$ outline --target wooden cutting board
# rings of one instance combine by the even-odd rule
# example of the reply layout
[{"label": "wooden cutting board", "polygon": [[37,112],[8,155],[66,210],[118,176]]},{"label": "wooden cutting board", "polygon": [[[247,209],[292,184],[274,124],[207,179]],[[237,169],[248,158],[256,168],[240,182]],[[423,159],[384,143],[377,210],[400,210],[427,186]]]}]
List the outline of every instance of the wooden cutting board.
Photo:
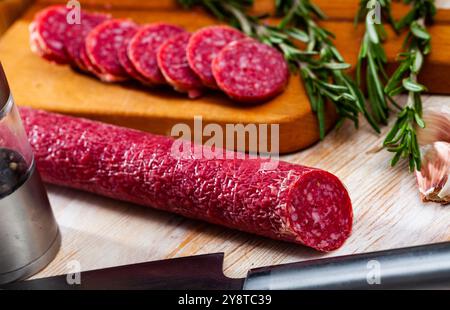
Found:
[{"label": "wooden cutting board", "polygon": [[0,3],[0,35],[7,30],[10,25],[18,18],[23,11],[29,7],[33,0],[2,0]]},{"label": "wooden cutting board", "polygon": [[[67,66],[58,66],[47,62],[30,52],[28,41],[28,26],[36,11],[49,4],[37,2],[18,20],[11,27],[0,40],[0,57],[12,88],[13,93],[18,104],[86,117],[165,135],[169,135],[173,126],[178,123],[186,123],[192,127],[194,116],[202,116],[204,125],[214,123],[223,127],[227,124],[280,124],[280,153],[292,152],[309,146],[318,140],[318,126],[299,77],[293,75],[286,91],[275,99],[263,104],[254,106],[244,106],[234,103],[218,92],[212,92],[197,100],[189,100],[185,96],[170,90],[157,90],[142,87],[134,83],[122,84],[109,84],[103,83],[92,77],[76,72]],[[126,5],[117,0],[109,1],[110,5],[97,5],[98,1],[85,1],[86,6],[95,10],[110,11],[114,17],[128,17],[140,23],[146,23],[163,20],[181,25],[192,31],[206,25],[218,22],[200,10],[188,11],[181,10],[174,5],[174,1],[127,1]],[[433,35],[433,52],[427,60],[421,79],[433,93],[450,93],[450,86],[446,81],[450,80],[450,53],[440,51],[450,51],[450,25],[441,22],[430,29]],[[349,63],[355,64],[360,42],[362,28],[355,29],[350,21],[329,21],[322,24],[337,35],[336,44]],[[390,40],[386,45],[389,58],[392,63],[400,49],[402,37]],[[327,128],[331,128],[337,118],[333,108],[327,108]],[[266,9],[270,11],[270,1],[259,1],[256,10]],[[328,6],[323,2],[326,12],[337,12],[336,6]],[[346,0],[343,5],[348,5],[350,11],[355,1]],[[440,19],[445,20],[445,13]]]},{"label": "wooden cutting board", "polygon": [[[131,0],[110,0],[106,1],[98,0],[81,0],[82,6],[90,8],[95,8],[102,7],[105,9],[128,9],[137,7],[149,10],[171,10],[178,9],[179,6],[176,0],[163,0],[153,1]],[[348,21],[353,21],[356,13],[358,11],[360,0],[340,0],[336,1],[324,0],[313,0],[312,2],[315,4],[325,13],[329,20]],[[273,13],[275,10],[275,0],[255,0],[255,5],[251,12],[256,14]],[[435,20],[439,23],[450,23],[450,5],[447,0],[436,0],[437,5],[442,9],[437,14]],[[393,1],[392,6],[393,17],[399,19],[408,12],[409,6],[400,1]],[[61,3],[61,0],[38,0],[37,2],[48,5]],[[18,0],[9,0],[12,1],[20,1]]]}]

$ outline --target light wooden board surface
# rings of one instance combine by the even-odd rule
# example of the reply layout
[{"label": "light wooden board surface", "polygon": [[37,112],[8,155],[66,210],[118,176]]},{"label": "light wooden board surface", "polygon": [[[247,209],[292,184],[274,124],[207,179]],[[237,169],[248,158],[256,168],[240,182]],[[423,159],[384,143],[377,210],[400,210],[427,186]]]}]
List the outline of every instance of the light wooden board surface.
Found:
[{"label": "light wooden board surface", "polygon": [[[325,255],[301,246],[272,240],[184,218],[170,214],[77,191],[53,186],[48,187],[51,203],[63,235],[62,248],[57,257],[38,277],[60,274],[71,271],[68,264],[74,260],[80,262],[82,270],[87,270],[148,261],[206,253],[225,252],[225,274],[232,277],[243,277],[249,268],[322,257],[356,253],[450,240],[450,209],[436,204],[424,204],[420,201],[414,177],[403,164],[395,168],[389,168],[390,154],[384,151],[374,154],[366,154],[368,150],[380,144],[383,136],[377,137],[365,123],[357,132],[348,124],[339,130],[331,132],[323,142],[301,152],[282,158],[288,161],[323,168],[339,176],[347,186],[353,202],[355,216],[353,233],[341,249]],[[424,103],[425,107],[450,105],[450,97],[426,97]]]},{"label": "light wooden board surface", "polygon": [[[334,131],[321,143],[304,151],[282,158],[288,161],[323,168],[338,175],[348,187],[354,206],[355,217],[353,234],[340,250],[325,255],[297,245],[271,240],[184,218],[170,214],[77,191],[53,186],[48,187],[49,197],[63,236],[62,248],[54,261],[35,277],[42,277],[70,272],[71,261],[80,262],[82,270],[87,270],[175,257],[218,252],[225,252],[225,272],[228,276],[241,277],[251,268],[321,257],[356,253],[450,240],[450,209],[436,204],[424,204],[420,201],[413,174],[408,173],[405,164],[393,169],[389,168],[390,154],[383,151],[376,154],[367,154],[366,151],[380,144],[383,138],[372,133],[366,124],[357,132],[348,123],[338,132]],[[450,104],[450,97],[431,96],[426,98],[424,106],[442,106]]]}]

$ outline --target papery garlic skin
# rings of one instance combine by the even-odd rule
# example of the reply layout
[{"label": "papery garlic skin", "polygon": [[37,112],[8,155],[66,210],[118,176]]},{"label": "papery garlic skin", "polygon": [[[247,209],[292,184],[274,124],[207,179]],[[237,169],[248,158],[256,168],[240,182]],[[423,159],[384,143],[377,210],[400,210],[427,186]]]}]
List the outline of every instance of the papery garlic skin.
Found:
[{"label": "papery garlic skin", "polygon": [[423,201],[431,201],[443,204],[450,204],[450,143],[446,142],[436,142],[424,148],[423,149],[422,167],[420,171],[416,171],[416,178]]},{"label": "papery garlic skin", "polygon": [[438,109],[428,109],[424,110],[423,117],[426,127],[424,128],[417,128],[417,132],[418,142],[420,146],[430,145],[435,142],[439,141],[448,142],[450,143],[450,105],[448,106],[443,106]]},{"label": "papery garlic skin", "polygon": [[450,200],[450,182],[449,178],[450,178],[447,174],[447,179],[445,183],[445,184],[442,189],[438,194],[439,197],[444,200],[447,201],[448,204]]}]

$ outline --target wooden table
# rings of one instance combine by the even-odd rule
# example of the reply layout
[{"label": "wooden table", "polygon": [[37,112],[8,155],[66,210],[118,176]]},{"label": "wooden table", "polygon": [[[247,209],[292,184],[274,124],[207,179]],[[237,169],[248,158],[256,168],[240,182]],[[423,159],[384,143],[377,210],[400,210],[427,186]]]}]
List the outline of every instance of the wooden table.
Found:
[{"label": "wooden table", "polygon": [[[243,277],[248,269],[261,266],[285,263],[314,258],[364,252],[450,240],[450,209],[436,204],[424,204],[420,201],[413,174],[409,173],[405,163],[395,168],[389,168],[390,154],[383,150],[375,154],[366,152],[380,145],[388,128],[379,136],[375,135],[363,120],[363,126],[357,131],[348,123],[338,131],[332,131],[324,141],[306,150],[281,158],[290,162],[313,166],[328,170],[341,178],[348,188],[353,202],[355,217],[353,234],[341,249],[325,255],[298,245],[275,241],[162,212],[82,192],[54,186],[48,186],[49,197],[62,233],[62,247],[55,261],[34,277],[41,277],[71,272],[74,261],[78,262],[83,270],[88,270],[182,256],[219,252],[225,252],[225,274],[231,277]],[[449,107],[449,97],[431,96],[424,98],[424,106]],[[449,7],[450,1],[440,0],[439,5]],[[20,0],[5,0],[9,4]]]},{"label": "wooden table", "polygon": [[[347,186],[353,202],[355,217],[353,234],[340,250],[324,255],[301,246],[267,239],[131,204],[125,203],[78,191],[52,186],[48,187],[50,199],[63,236],[62,247],[56,259],[35,277],[42,277],[70,272],[73,261],[79,262],[83,271],[87,270],[175,257],[218,252],[225,252],[225,274],[231,277],[243,277],[250,268],[268,265],[285,263],[314,258],[364,252],[450,240],[450,209],[436,204],[423,204],[419,197],[414,177],[404,164],[394,168],[389,167],[390,154],[384,151],[369,155],[367,151],[379,145],[387,129],[385,128],[382,136],[375,135],[364,121],[361,129],[356,132],[349,123],[339,130],[331,132],[324,141],[304,151],[283,157],[287,161],[323,168],[339,176]],[[450,98],[437,96],[424,97],[424,107],[449,107]]]}]

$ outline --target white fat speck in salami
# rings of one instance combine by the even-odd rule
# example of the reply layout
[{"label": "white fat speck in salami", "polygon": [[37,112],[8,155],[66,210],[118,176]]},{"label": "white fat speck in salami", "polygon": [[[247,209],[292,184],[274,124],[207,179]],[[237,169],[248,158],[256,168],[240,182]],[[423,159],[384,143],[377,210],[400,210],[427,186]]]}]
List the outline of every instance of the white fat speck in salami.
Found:
[{"label": "white fat speck in salami", "polygon": [[287,63],[281,53],[274,48],[252,39],[242,39],[244,40],[235,41],[226,46],[213,61],[212,66],[213,74],[218,85],[226,94],[234,100],[241,102],[255,103],[268,100],[276,96],[284,90],[289,80],[289,72]]},{"label": "white fat speck in salami", "polygon": [[186,49],[191,33],[181,33],[165,41],[165,42],[159,49],[157,55],[158,65],[161,71],[168,82],[170,84],[178,91],[188,93],[190,98],[195,98],[202,94],[203,85],[200,79],[190,67],[187,60]]},{"label": "white fat speck in salami", "polygon": [[189,64],[194,72],[199,76],[205,86],[216,89],[217,85],[212,72],[211,65],[212,61],[223,48],[228,44],[236,40],[245,39],[245,35],[236,29],[226,26],[210,26],[201,29],[194,33],[190,39],[187,48],[187,56]]},{"label": "white fat speck in salami", "polygon": [[122,81],[127,79],[130,77],[121,65],[118,58],[118,49],[129,36],[134,33],[138,27],[135,23],[129,20],[118,20],[116,19],[103,22],[92,30],[88,35],[85,42],[87,55],[92,63],[101,73],[99,76],[103,81],[109,82]]},{"label": "white fat speck in salami", "polygon": [[157,52],[160,46],[168,39],[177,34],[185,32],[185,30],[179,26],[163,23],[155,23],[142,27],[133,37],[129,43],[128,48],[128,57],[136,70],[153,84],[165,84],[166,81],[158,66],[157,59]]},{"label": "white fat speck in salami", "polygon": [[80,23],[76,25],[76,23],[68,25],[67,31],[65,37],[65,47],[68,55],[74,64],[84,71],[89,71],[89,68],[85,64],[82,59],[82,50],[85,49],[85,40],[87,36],[92,29],[106,20],[110,19],[110,15],[106,14],[96,13],[91,13],[82,11],[80,17]]},{"label": "white fat speck in salami", "polygon": [[71,62],[67,54],[65,47],[65,38],[66,32],[69,26],[66,19],[68,10],[63,6],[58,5],[54,6],[51,6],[41,11],[35,16],[33,24],[30,28],[31,36],[30,40],[32,43],[32,50],[48,60],[60,64],[66,64]]},{"label": "white fat speck in salami", "polygon": [[[290,204],[297,207],[287,209],[291,211],[290,221],[290,225],[301,237],[301,242],[307,245],[315,245],[319,247],[324,251],[328,251],[336,248],[340,242],[350,234],[353,220],[352,213],[347,192],[342,190],[343,186],[340,180],[335,176],[325,171],[310,174],[308,173],[301,178],[301,182],[292,188]],[[348,207],[342,208],[343,205]]]}]

